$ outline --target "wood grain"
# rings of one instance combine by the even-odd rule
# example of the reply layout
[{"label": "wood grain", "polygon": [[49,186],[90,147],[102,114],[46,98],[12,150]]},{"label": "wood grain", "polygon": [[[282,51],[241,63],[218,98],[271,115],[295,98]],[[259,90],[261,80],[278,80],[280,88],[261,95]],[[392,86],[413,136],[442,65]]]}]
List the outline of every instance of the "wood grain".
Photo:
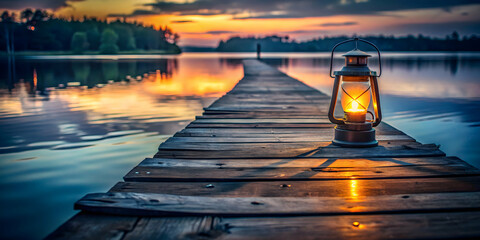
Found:
[{"label": "wood grain", "polygon": [[388,179],[361,179],[339,180],[318,180],[298,181],[280,180],[276,181],[222,182],[120,182],[110,189],[110,192],[124,192],[157,193],[198,196],[246,197],[338,197],[361,196],[391,195],[400,194],[437,193],[460,192],[473,192],[480,191],[480,176],[466,176],[462,177],[456,176],[454,177],[424,178]]},{"label": "wood grain", "polygon": [[371,148],[342,148],[331,144],[334,125],[329,122],[327,116],[330,97],[264,63],[254,60],[244,60],[244,76],[235,87],[208,107],[193,122],[160,145],[155,157],[146,159],[133,169],[107,193],[91,194],[78,201],[76,207],[83,211],[50,235],[49,239],[312,239],[480,239],[480,171],[456,157],[446,157],[437,145],[421,143],[385,122],[376,127],[376,136],[380,146]]},{"label": "wood grain", "polygon": [[162,194],[130,193],[98,193],[88,194],[75,203],[75,209],[98,213],[138,216],[201,216],[205,215],[239,217],[246,216],[294,216],[327,215],[367,214],[417,212],[467,211],[480,211],[480,192],[474,193],[451,193],[415,194],[410,196],[398,195],[360,197],[356,196],[345,197],[205,197]]}]

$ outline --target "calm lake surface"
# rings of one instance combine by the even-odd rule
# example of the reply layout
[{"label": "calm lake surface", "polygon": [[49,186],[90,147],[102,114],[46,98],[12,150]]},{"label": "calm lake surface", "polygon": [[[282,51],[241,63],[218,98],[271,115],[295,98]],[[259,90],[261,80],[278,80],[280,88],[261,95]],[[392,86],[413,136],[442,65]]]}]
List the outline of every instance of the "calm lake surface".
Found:
[{"label": "calm lake surface", "polygon": [[[9,82],[6,60],[0,60],[0,211],[0,239],[36,239],[43,238],[75,213],[73,203],[87,193],[107,191],[145,157],[152,157],[159,144],[177,131],[183,128],[217,98],[232,88],[243,75],[242,59],[255,57],[250,54],[186,53],[179,56],[67,56],[16,58],[16,82]],[[385,121],[424,143],[437,143],[449,155],[455,155],[480,168],[480,54],[466,53],[386,53],[383,60],[384,71],[379,83]],[[329,53],[295,54],[263,54],[264,61],[292,76],[330,95],[333,82],[328,76]],[[341,64],[341,59],[337,59],[337,69]]]}]

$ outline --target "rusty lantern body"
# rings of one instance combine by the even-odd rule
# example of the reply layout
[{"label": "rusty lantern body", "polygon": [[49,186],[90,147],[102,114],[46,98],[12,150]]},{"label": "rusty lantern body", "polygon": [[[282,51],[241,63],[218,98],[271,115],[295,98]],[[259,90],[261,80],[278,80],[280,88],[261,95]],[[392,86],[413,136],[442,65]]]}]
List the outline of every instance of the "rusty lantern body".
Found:
[{"label": "rusty lantern body", "polygon": [[[378,142],[375,138],[375,130],[372,128],[379,125],[382,118],[377,78],[381,76],[381,59],[380,52],[374,44],[362,39],[355,38],[338,43],[332,50],[330,66],[330,76],[335,79],[328,116],[330,121],[338,126],[335,127],[335,136],[333,144],[345,147],[370,147],[377,146]],[[355,48],[343,55],[345,58],[345,66],[339,71],[335,71],[332,76],[332,69],[334,52],[337,47],[348,42],[355,42]],[[359,41],[364,42],[374,47],[378,53],[380,70],[378,75],[368,67],[368,58],[370,55],[362,51],[357,48]],[[334,115],[339,97],[343,113],[343,118],[339,118]]]}]

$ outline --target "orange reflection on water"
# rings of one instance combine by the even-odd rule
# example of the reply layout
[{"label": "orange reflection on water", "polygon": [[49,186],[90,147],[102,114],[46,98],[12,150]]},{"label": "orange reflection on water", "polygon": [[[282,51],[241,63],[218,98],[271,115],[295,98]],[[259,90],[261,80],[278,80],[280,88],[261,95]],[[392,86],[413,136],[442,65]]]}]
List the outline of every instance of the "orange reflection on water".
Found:
[{"label": "orange reflection on water", "polygon": [[33,90],[37,90],[36,89],[38,82],[37,73],[35,67],[33,70]]},{"label": "orange reflection on water", "polygon": [[[82,86],[62,88],[57,86],[69,86],[60,77],[62,75],[52,75],[57,82],[49,82],[46,77],[45,70],[33,73],[33,85],[43,86],[43,89],[48,88],[47,95],[36,95],[29,83],[20,83],[13,91],[16,98],[6,97],[0,97],[2,108],[6,110],[6,114],[23,115],[30,112],[45,111],[82,111],[86,113],[86,120],[91,124],[99,124],[119,122],[125,123],[130,122],[143,123],[165,121],[180,121],[189,120],[194,116],[200,114],[203,107],[207,107],[215,98],[222,95],[233,87],[243,77],[243,69],[240,63],[231,63],[226,60],[218,59],[214,60],[196,59],[171,59],[152,65],[146,65],[142,62],[129,62],[132,67],[143,70],[122,75],[122,63],[118,61],[118,68],[115,62],[106,62],[110,64],[99,68],[94,63],[86,63],[81,74],[76,74],[79,70],[72,67],[73,72],[80,77],[76,79]],[[105,77],[108,73],[112,76],[118,76],[115,81]],[[53,102],[59,105],[52,109],[49,102]],[[92,82],[92,76],[101,76],[99,78]],[[85,84],[94,85],[90,89]],[[72,81],[70,76],[66,81]],[[71,65],[65,65],[66,69]]]},{"label": "orange reflection on water", "polygon": [[243,70],[241,65],[229,65],[224,61],[207,61],[200,59],[184,59],[179,62],[178,71],[174,71],[171,78],[165,77],[158,72],[150,75],[142,82],[144,90],[151,94],[171,95],[182,96],[201,96],[218,97],[233,88],[238,81],[243,77]]},{"label": "orange reflection on water", "polygon": [[[222,95],[229,90],[235,85],[236,81],[230,81],[224,76],[215,76],[193,75],[186,76],[179,76],[174,79],[166,79],[158,81],[158,78],[154,81],[147,80],[143,82],[143,90],[151,94],[186,96],[202,96],[217,97]],[[239,80],[242,77],[238,77]]]}]

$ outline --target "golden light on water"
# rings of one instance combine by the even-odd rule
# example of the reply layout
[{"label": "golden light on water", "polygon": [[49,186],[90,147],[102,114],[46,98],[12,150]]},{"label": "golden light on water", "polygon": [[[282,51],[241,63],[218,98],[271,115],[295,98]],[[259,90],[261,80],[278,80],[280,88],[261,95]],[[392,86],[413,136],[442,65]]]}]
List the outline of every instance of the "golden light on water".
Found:
[{"label": "golden light on water", "polygon": [[188,59],[186,60],[176,60],[182,67],[174,70],[170,69],[170,64],[160,70],[153,69],[146,73],[135,73],[144,77],[128,76],[119,76],[123,81],[93,84],[98,87],[87,88],[84,84],[88,83],[88,79],[80,79],[79,86],[71,86],[67,84],[54,84],[68,87],[55,88],[50,85],[45,86],[45,73],[34,70],[31,74],[31,82],[20,82],[15,91],[20,101],[13,100],[7,97],[1,101],[5,114],[23,115],[39,111],[54,111],[47,109],[50,105],[41,100],[42,95],[31,95],[39,85],[49,89],[48,99],[59,104],[57,111],[82,111],[86,112],[87,121],[92,124],[101,124],[110,122],[133,121],[140,123],[160,121],[178,121],[189,120],[198,113],[194,109],[200,110],[210,104],[213,100],[232,88],[243,76],[243,67],[239,64],[229,64],[223,60],[207,61],[200,59]]},{"label": "golden light on water", "polygon": [[145,91],[152,94],[191,96],[219,96],[225,92],[229,90],[234,86],[235,82],[229,81],[225,81],[224,77],[211,76],[195,75],[197,76],[179,77],[174,80],[170,79],[166,80],[160,80],[156,77],[156,81],[149,81],[148,79],[142,83],[144,92]]},{"label": "golden light on water", "polygon": [[36,89],[38,82],[37,73],[35,67],[33,70],[33,81],[34,89]]}]

